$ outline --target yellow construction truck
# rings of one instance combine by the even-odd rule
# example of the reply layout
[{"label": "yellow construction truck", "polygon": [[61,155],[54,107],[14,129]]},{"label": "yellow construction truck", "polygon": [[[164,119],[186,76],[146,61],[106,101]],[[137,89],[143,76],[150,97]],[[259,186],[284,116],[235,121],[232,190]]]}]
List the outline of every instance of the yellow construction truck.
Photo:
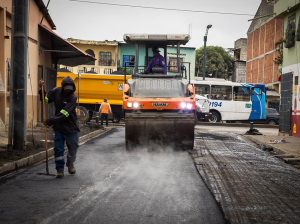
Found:
[{"label": "yellow construction truck", "polygon": [[[59,71],[57,74],[57,86],[61,86],[62,79],[68,76],[74,80],[76,87],[76,94],[78,98],[78,108],[83,116],[85,121],[90,121],[93,117],[97,117],[99,108],[106,97],[111,105],[113,114],[109,118],[115,122],[119,122],[123,115],[122,109],[123,99],[123,94],[124,74],[108,74],[110,75],[87,73],[75,74],[71,72]],[[131,79],[131,76],[126,76],[126,80]]]}]

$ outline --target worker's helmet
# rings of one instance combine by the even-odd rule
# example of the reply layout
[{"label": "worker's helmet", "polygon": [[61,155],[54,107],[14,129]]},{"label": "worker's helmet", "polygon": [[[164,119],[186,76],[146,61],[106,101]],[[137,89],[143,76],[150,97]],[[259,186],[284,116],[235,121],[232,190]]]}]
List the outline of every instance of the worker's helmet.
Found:
[{"label": "worker's helmet", "polygon": [[155,53],[159,53],[160,51],[158,47],[152,47],[152,51]]},{"label": "worker's helmet", "polygon": [[73,92],[75,92],[76,89],[75,84],[72,78],[68,76],[66,77],[62,80],[61,84],[63,91],[65,90],[69,90]]}]

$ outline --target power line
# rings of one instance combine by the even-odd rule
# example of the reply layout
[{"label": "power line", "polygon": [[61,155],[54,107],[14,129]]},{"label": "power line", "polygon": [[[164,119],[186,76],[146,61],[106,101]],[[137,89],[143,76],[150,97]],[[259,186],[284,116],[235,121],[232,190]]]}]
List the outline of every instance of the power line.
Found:
[{"label": "power line", "polygon": [[225,12],[211,11],[197,10],[185,9],[167,8],[160,7],[144,6],[139,5],[121,4],[104,2],[100,2],[84,0],[70,0],[68,1],[76,2],[94,4],[106,5],[113,6],[127,7],[134,8],[152,9],[159,10],[173,11],[188,12],[197,13],[216,14],[228,15],[241,16],[255,16],[252,14],[243,13]]}]

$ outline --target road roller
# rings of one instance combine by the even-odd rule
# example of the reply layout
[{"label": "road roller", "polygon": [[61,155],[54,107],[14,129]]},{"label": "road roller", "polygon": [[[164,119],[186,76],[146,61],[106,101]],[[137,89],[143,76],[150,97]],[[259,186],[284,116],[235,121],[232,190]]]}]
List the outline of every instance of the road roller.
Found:
[{"label": "road roller", "polygon": [[[194,85],[190,81],[190,64],[183,61],[180,57],[180,46],[185,44],[189,41],[190,35],[182,34],[165,35],[161,34],[157,35],[145,34],[124,34],[124,42],[135,45],[136,51],[135,60],[129,65],[125,64],[124,73],[123,98],[123,108],[125,115],[125,133],[126,149],[129,151],[139,148],[143,148],[170,147],[177,150],[188,150],[193,149],[194,141],[195,114],[196,106],[195,90]],[[167,48],[176,48],[176,57],[173,57],[173,61],[167,63]],[[155,57],[165,61],[154,64]],[[126,74],[132,74],[132,79],[126,79]]]}]

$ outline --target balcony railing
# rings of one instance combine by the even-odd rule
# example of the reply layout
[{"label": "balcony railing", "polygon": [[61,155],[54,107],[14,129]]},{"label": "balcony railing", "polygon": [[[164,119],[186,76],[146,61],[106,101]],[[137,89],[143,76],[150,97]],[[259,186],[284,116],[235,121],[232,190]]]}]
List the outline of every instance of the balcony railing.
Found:
[{"label": "balcony railing", "polygon": [[67,71],[71,72],[75,74],[82,73],[99,74],[110,74],[117,70],[117,69],[114,65],[110,66],[104,66],[86,65],[81,65],[77,67],[75,67],[59,66],[58,71]]},{"label": "balcony railing", "polygon": [[114,60],[110,59],[107,60],[103,59],[99,59],[98,64],[100,66],[115,66],[115,64]]},{"label": "balcony railing", "polygon": [[80,65],[82,66],[78,66],[78,70],[77,72],[83,73],[100,74],[110,74],[114,72],[115,70],[116,72],[116,70],[115,66],[94,66]]}]

